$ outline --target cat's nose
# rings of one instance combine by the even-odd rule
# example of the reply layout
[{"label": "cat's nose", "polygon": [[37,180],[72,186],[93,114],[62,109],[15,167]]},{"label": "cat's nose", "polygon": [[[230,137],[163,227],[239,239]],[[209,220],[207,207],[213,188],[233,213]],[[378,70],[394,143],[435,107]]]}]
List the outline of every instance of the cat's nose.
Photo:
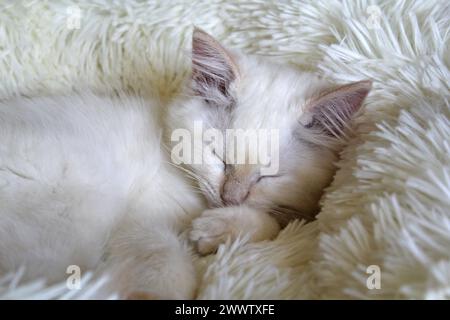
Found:
[{"label": "cat's nose", "polygon": [[231,205],[238,205],[243,203],[247,198],[249,194],[249,188],[244,185],[233,179],[226,181],[222,188],[221,197],[223,204],[228,206]]}]

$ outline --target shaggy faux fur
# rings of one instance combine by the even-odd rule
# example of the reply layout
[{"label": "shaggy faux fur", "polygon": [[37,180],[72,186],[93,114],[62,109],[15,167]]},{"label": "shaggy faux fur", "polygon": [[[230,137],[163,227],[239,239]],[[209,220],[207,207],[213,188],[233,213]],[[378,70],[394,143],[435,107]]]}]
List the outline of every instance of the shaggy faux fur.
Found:
[{"label": "shaggy faux fur", "polygon": [[[47,95],[87,86],[102,91],[123,87],[144,94],[156,88],[163,98],[170,98],[190,67],[187,53],[193,25],[197,25],[215,36],[226,45],[291,63],[302,69],[314,71],[341,83],[367,78],[374,80],[374,88],[367,99],[366,112],[358,121],[357,135],[343,153],[335,179],[322,199],[322,209],[316,222],[307,224],[293,222],[274,241],[245,245],[245,239],[221,247],[217,255],[197,260],[201,276],[199,299],[282,298],[414,298],[450,298],[450,97],[449,2],[445,0],[425,1],[336,1],[332,0],[270,1],[127,1],[85,0],[77,1],[13,1],[0,4],[0,99],[16,95]],[[64,286],[46,288],[42,282],[20,285],[20,273],[0,280],[0,298],[88,298],[94,296],[98,281],[88,284],[83,290],[66,292]],[[367,289],[366,282],[369,276],[366,268],[376,264],[381,270],[381,289]]]}]

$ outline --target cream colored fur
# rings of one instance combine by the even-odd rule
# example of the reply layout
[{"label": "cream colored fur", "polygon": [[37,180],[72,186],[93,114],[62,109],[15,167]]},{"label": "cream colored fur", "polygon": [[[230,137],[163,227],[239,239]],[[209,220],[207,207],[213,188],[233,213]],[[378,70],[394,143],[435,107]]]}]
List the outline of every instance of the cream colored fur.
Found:
[{"label": "cream colored fur", "polygon": [[[448,6],[446,1],[375,1],[381,15],[373,17],[367,1],[304,1],[288,3],[253,1],[234,4],[195,2],[180,3],[177,7],[158,1],[143,5],[130,1],[123,5],[80,3],[81,15],[80,30],[67,28],[67,7],[73,3],[61,1],[47,7],[38,3],[21,7],[13,3],[0,11],[3,49],[0,65],[1,93],[3,99],[17,93],[32,95],[65,92],[74,86],[87,85],[98,89],[130,87],[143,94],[156,86],[165,96],[169,96],[185,75],[179,71],[186,66],[186,52],[193,23],[215,35],[227,45],[248,52],[269,55],[278,61],[289,61],[301,68],[316,71],[342,83],[367,78],[374,79],[374,90],[358,129],[359,135],[344,152],[336,178],[322,200],[322,209],[317,222],[305,225],[294,223],[287,227],[276,240],[266,243],[247,245],[240,241],[220,248],[217,255],[199,261],[199,268],[207,270],[201,280],[200,298],[448,298],[450,285],[448,248],[450,244],[449,231],[449,115]],[[382,290],[368,290],[366,267],[373,264],[379,265],[382,272]],[[29,287],[28,297],[53,297],[39,286]],[[3,290],[3,297],[20,297],[20,291]],[[23,30],[36,30],[32,34]]]}]

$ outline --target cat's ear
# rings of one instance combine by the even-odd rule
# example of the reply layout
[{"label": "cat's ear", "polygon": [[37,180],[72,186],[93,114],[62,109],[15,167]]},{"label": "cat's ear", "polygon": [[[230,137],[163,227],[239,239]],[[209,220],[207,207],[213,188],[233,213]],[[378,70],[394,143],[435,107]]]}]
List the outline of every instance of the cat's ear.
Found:
[{"label": "cat's ear", "polygon": [[345,130],[349,125],[349,123],[353,116],[361,107],[372,86],[372,81],[361,81],[338,87],[331,91],[326,92],[309,102],[304,113],[299,121],[307,128],[311,128],[318,129],[333,137],[339,137],[345,135]]},{"label": "cat's ear", "polygon": [[237,80],[239,73],[237,65],[234,58],[231,53],[226,50],[220,43],[207,33],[196,27],[193,32],[192,43],[192,86],[195,93],[203,98],[209,103],[217,105],[230,105],[233,99],[230,89],[231,84]]}]

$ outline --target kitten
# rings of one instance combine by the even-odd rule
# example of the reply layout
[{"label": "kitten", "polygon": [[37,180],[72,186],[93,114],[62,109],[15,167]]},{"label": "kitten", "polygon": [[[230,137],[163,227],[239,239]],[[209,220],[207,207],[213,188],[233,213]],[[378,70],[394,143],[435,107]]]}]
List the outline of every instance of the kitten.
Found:
[{"label": "kitten", "polygon": [[[65,279],[68,265],[77,265],[83,270],[108,270],[114,275],[112,286],[124,297],[156,296],[166,298],[194,298],[196,289],[196,278],[187,239],[200,254],[212,253],[228,238],[235,239],[239,234],[248,235],[253,242],[275,237],[283,225],[295,218],[312,219],[317,212],[319,198],[333,176],[338,152],[342,148],[352,117],[360,108],[372,85],[366,81],[335,87],[315,76],[226,49],[210,36],[195,28],[192,43],[192,77],[180,95],[168,105],[163,105],[155,98],[150,100],[124,94],[116,96],[102,96],[87,92],[68,96],[15,99],[0,103],[0,275],[26,265],[25,279],[44,277],[51,282]],[[232,163],[230,141],[225,141],[220,151],[206,144],[204,137],[194,134],[195,123],[223,132],[227,129],[269,129],[278,132],[278,160],[276,174],[264,174],[263,163]],[[193,143],[202,147],[204,163],[177,164],[170,149],[175,147],[173,132],[179,129],[192,133]]]}]

